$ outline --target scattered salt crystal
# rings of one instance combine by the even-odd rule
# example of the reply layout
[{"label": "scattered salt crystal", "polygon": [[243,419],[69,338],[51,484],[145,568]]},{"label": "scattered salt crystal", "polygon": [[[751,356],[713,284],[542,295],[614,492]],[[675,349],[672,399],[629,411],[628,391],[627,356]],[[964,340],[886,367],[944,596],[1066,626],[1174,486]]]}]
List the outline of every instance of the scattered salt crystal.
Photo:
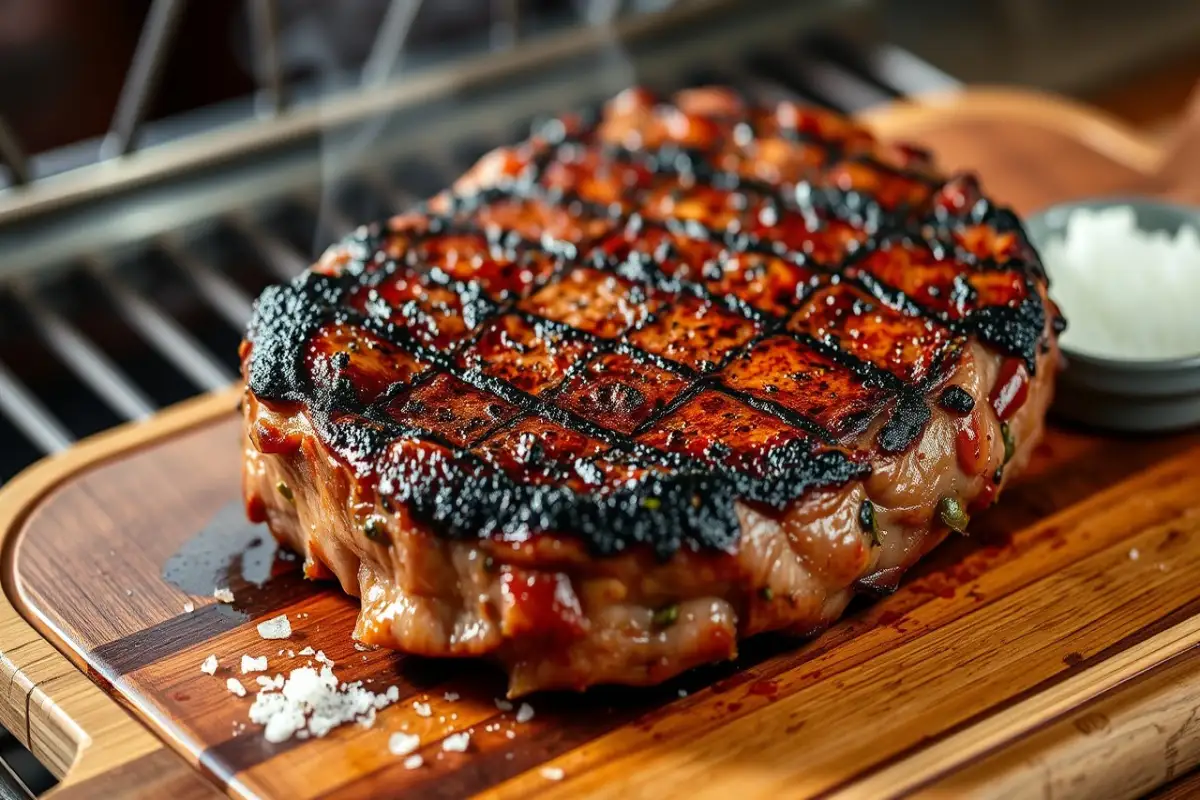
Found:
[{"label": "scattered salt crystal", "polygon": [[219,587],[214,590],[213,597],[221,603],[229,604],[234,602],[234,596],[232,592],[229,588]]},{"label": "scattered salt crystal", "polygon": [[288,658],[294,658],[295,654],[294,650],[289,649],[286,651]]},{"label": "scattered salt crystal", "polygon": [[335,666],[335,662],[326,656],[323,651],[317,651],[315,655],[315,660],[319,663],[332,667]]},{"label": "scattered salt crystal", "polygon": [[411,754],[420,747],[420,737],[414,734],[409,734],[398,732],[392,734],[389,739],[388,744],[389,751],[394,755],[398,756]]},{"label": "scattered salt crystal", "polygon": [[270,640],[273,639],[286,639],[290,637],[292,631],[290,623],[286,615],[280,615],[257,624],[257,630],[261,638]]},{"label": "scattered salt crystal", "polygon": [[240,681],[232,677],[227,680],[226,685],[229,692],[239,697],[244,697],[246,694],[246,689]]},{"label": "scattered salt crystal", "polygon": [[359,642],[354,642],[353,645],[355,650],[361,652],[368,652],[374,649]]},{"label": "scattered salt crystal", "polygon": [[388,687],[385,691],[385,695],[389,702],[396,702],[399,698],[399,690],[397,686],[393,685]]},{"label": "scattered salt crystal", "polygon": [[497,709],[503,712],[508,712],[513,710],[513,704],[505,699],[497,698],[493,701]]},{"label": "scattered salt crystal", "polygon": [[307,646],[299,651],[299,655],[304,656],[313,656],[316,652],[312,646]]},{"label": "scattered salt crystal", "polygon": [[274,688],[274,682],[271,677],[259,675],[261,676],[256,676],[255,680],[258,685],[265,688]]},{"label": "scattered salt crystal", "polygon": [[126,589],[125,592],[127,597],[131,597],[133,595],[133,591],[130,589]]},{"label": "scattered salt crystal", "polygon": [[428,703],[414,702],[413,707],[418,716],[427,718],[432,716],[432,711],[430,706]]},{"label": "scattered salt crystal", "polygon": [[510,740],[515,738],[516,734],[514,733],[516,732],[511,729],[510,729],[506,731],[506,738],[510,739]]},{"label": "scattered salt crystal", "polygon": [[455,702],[460,699],[460,695],[455,692],[446,692],[444,695],[444,699],[449,702]]},{"label": "scattered salt crystal", "polygon": [[443,740],[442,749],[448,752],[464,752],[468,749],[470,742],[470,734],[463,732],[448,736]]},{"label": "scattered salt crystal", "polygon": [[195,612],[195,606],[193,602],[189,600],[184,602],[183,607],[184,612],[189,614]]},{"label": "scattered salt crystal", "polygon": [[555,781],[561,781],[565,776],[564,770],[556,767],[543,767],[540,771],[541,776],[548,780]]},{"label": "scattered salt crystal", "polygon": [[420,768],[424,762],[422,756],[418,755],[413,755],[406,758],[403,763],[404,767],[408,770],[414,770]]},{"label": "scattered salt crystal", "polygon": [[1135,561],[1139,559],[1140,554],[1138,548],[1130,548],[1128,555],[1129,559]]},{"label": "scattered salt crystal", "polygon": [[506,760],[511,760],[514,758],[514,754],[512,752],[508,752],[505,756]]},{"label": "scattered salt crystal", "polygon": [[264,672],[267,668],[267,660],[266,656],[261,656],[256,658],[243,654],[241,660],[241,672],[244,674],[255,672]]},{"label": "scattered salt crystal", "polygon": [[205,658],[200,667],[202,672],[209,675],[214,675],[218,667],[218,658],[214,655],[210,655]]},{"label": "scattered salt crystal", "polygon": [[678,693],[678,697],[682,698],[686,698],[688,696],[688,692],[684,689],[679,689],[677,695]]},{"label": "scattered salt crystal", "polygon": [[271,742],[281,742],[291,738],[322,737],[338,726],[354,721],[369,728],[374,722],[377,711],[389,704],[387,698],[363,688],[361,682],[342,683],[327,664],[318,670],[307,666],[294,669],[287,678],[277,674],[268,686],[260,677],[257,681],[261,687],[249,712],[250,720],[265,727],[264,738]]},{"label": "scattered salt crystal", "polygon": [[525,723],[534,718],[535,714],[534,710],[530,704],[526,703],[522,703],[519,708],[516,715],[516,721],[519,723]]}]

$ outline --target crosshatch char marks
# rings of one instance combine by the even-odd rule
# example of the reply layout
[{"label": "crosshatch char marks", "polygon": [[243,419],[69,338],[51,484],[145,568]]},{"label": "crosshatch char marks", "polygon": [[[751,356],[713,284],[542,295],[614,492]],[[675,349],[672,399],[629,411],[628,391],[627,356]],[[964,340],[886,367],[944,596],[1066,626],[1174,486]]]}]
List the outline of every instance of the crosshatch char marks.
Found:
[{"label": "crosshatch char marks", "polygon": [[[1031,372],[1047,332],[1043,274],[1014,215],[990,203],[968,176],[942,181],[921,150],[879,144],[859,128],[833,115],[789,105],[752,110],[725,92],[700,111],[686,94],[660,105],[635,90],[614,100],[599,121],[567,116],[544,126],[525,144],[488,155],[451,190],[384,225],[364,228],[325,254],[313,271],[261,298],[248,337],[245,366],[249,388],[262,402],[302,402],[330,447],[452,536],[491,535],[508,527],[574,525],[577,504],[589,530],[615,529],[591,544],[601,551],[647,541],[676,525],[669,542],[726,547],[737,535],[734,499],[786,502],[771,482],[787,474],[792,500],[812,487],[830,487],[864,474],[872,443],[855,441],[880,416],[878,449],[896,454],[916,441],[930,417],[928,396],[951,374],[971,337],[1004,354],[1023,356]],[[716,437],[679,427],[682,420],[696,422],[697,402],[726,404],[732,419],[754,418],[763,431],[787,430],[754,451],[768,466],[722,455],[739,451],[738,426]],[[514,429],[528,433],[534,419],[565,433],[556,447],[531,447],[522,457],[499,459],[494,444]],[[709,443],[697,448],[678,445],[681,434]]]}]

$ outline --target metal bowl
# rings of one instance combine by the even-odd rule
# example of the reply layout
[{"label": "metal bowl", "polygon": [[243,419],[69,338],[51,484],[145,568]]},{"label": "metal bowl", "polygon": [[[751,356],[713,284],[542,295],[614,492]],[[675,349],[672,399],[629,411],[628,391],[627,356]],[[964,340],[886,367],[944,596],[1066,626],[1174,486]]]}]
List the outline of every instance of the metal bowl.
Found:
[{"label": "metal bowl", "polygon": [[[1079,353],[1063,348],[1065,367],[1058,379],[1053,412],[1058,416],[1091,426],[1123,432],[1161,432],[1185,429],[1200,423],[1200,355],[1161,360],[1121,360]],[[1055,205],[1026,219],[1026,229],[1033,244],[1040,250],[1049,242],[1064,236],[1070,213],[1078,209],[1096,210],[1118,206],[1133,207],[1139,228],[1148,231],[1164,231],[1173,234],[1186,223],[1200,228],[1200,208],[1178,205],[1140,198],[1117,197],[1085,200]],[[1053,295],[1053,264],[1047,267]],[[1071,312],[1064,310],[1070,325]]]}]

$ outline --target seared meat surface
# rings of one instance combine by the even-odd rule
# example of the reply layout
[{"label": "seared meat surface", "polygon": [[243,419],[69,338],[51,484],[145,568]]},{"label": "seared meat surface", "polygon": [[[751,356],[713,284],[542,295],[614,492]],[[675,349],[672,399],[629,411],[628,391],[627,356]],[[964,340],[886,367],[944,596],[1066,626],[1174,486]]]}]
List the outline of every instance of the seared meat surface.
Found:
[{"label": "seared meat surface", "polygon": [[334,577],[363,603],[355,636],[363,642],[431,656],[487,656],[507,667],[513,696],[539,689],[659,682],[693,666],[735,656],[739,639],[768,629],[812,634],[831,623],[860,588],[889,591],[920,556],[996,498],[1037,442],[1051,394],[1061,320],[1046,294],[1045,276],[1014,215],[984,198],[971,176],[942,177],[917,148],[886,145],[835,113],[788,104],[756,109],[723,89],[682,92],[667,103],[633,89],[612,100],[596,120],[570,115],[551,121],[520,146],[492,152],[445,193],[331,248],[308,273],[261,296],[242,353],[246,381],[244,485],[248,514],[304,556],[309,578]]}]

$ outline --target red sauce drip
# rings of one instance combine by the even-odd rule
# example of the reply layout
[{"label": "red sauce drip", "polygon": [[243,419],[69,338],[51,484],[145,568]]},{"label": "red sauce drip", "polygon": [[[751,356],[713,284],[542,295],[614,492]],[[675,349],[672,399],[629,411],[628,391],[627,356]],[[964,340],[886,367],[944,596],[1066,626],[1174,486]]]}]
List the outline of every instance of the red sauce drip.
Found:
[{"label": "red sauce drip", "polygon": [[769,679],[760,679],[755,681],[749,686],[747,690],[749,694],[769,697],[774,698],[777,694],[779,690],[777,681]]},{"label": "red sauce drip", "polygon": [[1029,376],[1023,360],[1015,358],[1009,358],[1002,362],[998,379],[990,397],[990,401],[999,419],[1004,421],[1010,418],[1024,403],[1028,394]]},{"label": "red sauce drip", "polygon": [[267,521],[266,506],[261,496],[255,493],[247,496],[245,502],[245,507],[247,518],[253,523],[262,523]]},{"label": "red sauce drip", "polygon": [[968,506],[968,514],[975,514],[984,510],[992,504],[998,490],[998,485],[989,481],[983,488],[973,501]]},{"label": "red sauce drip", "polygon": [[958,464],[965,475],[972,476],[981,474],[986,466],[986,454],[980,434],[977,422],[977,412],[973,412],[969,415],[960,420],[956,437],[956,453]]},{"label": "red sauce drip", "polygon": [[254,433],[260,451],[268,455],[293,453],[300,445],[302,437],[295,433],[286,432],[277,426],[260,419],[256,422]]},{"label": "red sauce drip", "polygon": [[568,577],[561,573],[550,574],[511,570],[501,576],[501,590],[508,603],[503,622],[505,636],[514,637],[524,634],[540,635],[555,638],[574,638],[584,633],[583,614]]}]

